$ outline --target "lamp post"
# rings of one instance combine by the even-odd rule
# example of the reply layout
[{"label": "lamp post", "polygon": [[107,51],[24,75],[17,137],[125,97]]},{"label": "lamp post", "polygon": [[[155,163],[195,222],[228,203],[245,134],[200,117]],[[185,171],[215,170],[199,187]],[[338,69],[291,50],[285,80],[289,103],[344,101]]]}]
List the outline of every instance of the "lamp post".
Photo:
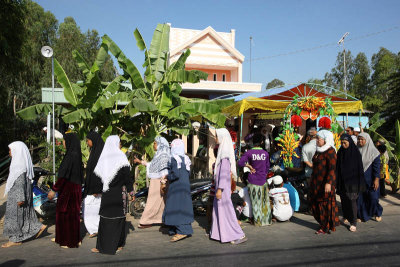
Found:
[{"label": "lamp post", "polygon": [[55,184],[55,114],[55,109],[54,104],[55,100],[54,91],[54,64],[53,49],[49,46],[44,46],[41,48],[41,52],[44,57],[49,58],[51,57],[52,63],[52,130],[53,156],[53,184]]},{"label": "lamp post", "polygon": [[[342,45],[343,47],[343,57],[344,63],[343,61],[344,67],[344,87],[345,97],[347,100],[347,80],[346,63],[346,54],[345,56],[346,51],[344,45],[344,39],[348,36],[349,32],[346,32],[341,38],[338,42],[338,45]],[[348,113],[346,113],[346,127],[348,127]]]}]

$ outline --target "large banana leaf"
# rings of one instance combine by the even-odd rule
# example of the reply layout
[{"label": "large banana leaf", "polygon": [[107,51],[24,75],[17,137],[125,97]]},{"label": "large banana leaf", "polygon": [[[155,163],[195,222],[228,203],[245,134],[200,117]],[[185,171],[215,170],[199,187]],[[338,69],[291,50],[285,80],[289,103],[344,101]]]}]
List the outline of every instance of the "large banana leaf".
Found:
[{"label": "large banana leaf", "polygon": [[83,120],[90,119],[93,117],[88,109],[78,109],[76,110],[71,112],[63,116],[62,118],[65,123],[72,123],[79,122]]},{"label": "large banana leaf", "polygon": [[157,107],[151,102],[147,100],[143,99],[133,99],[131,102],[135,109],[136,109],[140,112],[152,112],[157,111]]},{"label": "large banana leaf", "polygon": [[73,57],[77,63],[78,66],[81,70],[84,75],[87,75],[90,71],[89,66],[85,60],[82,56],[77,50],[73,50],[72,53]]},{"label": "large banana leaf", "polygon": [[105,44],[101,44],[100,48],[96,56],[96,58],[94,64],[92,65],[91,72],[96,72],[100,70],[106,61],[108,57],[108,55],[107,48]]},{"label": "large banana leaf", "polygon": [[79,103],[78,98],[75,91],[74,91],[70,82],[62,67],[56,59],[54,59],[54,71],[58,81],[62,86],[64,89],[64,94],[65,98],[72,106],[76,107]]},{"label": "large banana leaf", "polygon": [[111,38],[106,35],[102,36],[103,44],[104,44],[110,52],[114,55],[118,62],[120,67],[130,76],[133,90],[134,89],[141,88],[145,88],[145,85],[141,75],[139,71],[136,66],[132,63],[132,61],[128,59],[117,45],[113,42]]},{"label": "large banana leaf", "polygon": [[370,125],[369,129],[372,131],[376,131],[383,123],[384,125],[385,120],[380,118],[380,113],[376,113],[370,120]]},{"label": "large banana leaf", "polygon": [[114,94],[118,91],[120,87],[120,83],[125,80],[127,78],[121,75],[117,77],[113,80],[113,81],[109,83],[105,89],[103,91],[103,96],[100,96],[98,97],[96,101],[93,105],[91,110],[94,112],[95,112],[101,108],[104,103],[104,102],[106,99],[104,96],[104,95]]},{"label": "large banana leaf", "polygon": [[198,83],[201,79],[206,80],[208,76],[208,74],[204,72],[195,70],[189,70],[189,71],[182,69],[178,70],[171,71],[168,75],[168,82],[187,83],[185,82],[194,83]]},{"label": "large banana leaf", "polygon": [[150,62],[156,81],[161,81],[166,70],[165,66],[166,66],[167,62],[166,57],[169,51],[169,40],[170,26],[167,24],[158,24],[154,32],[149,51],[148,56],[150,58]]},{"label": "large banana leaf", "polygon": [[[26,120],[31,120],[35,119],[40,115],[46,115],[50,112],[52,112],[52,105],[50,104],[38,104],[26,108],[21,110],[16,113],[21,119]],[[61,115],[65,114],[69,112],[69,110],[60,105],[55,105],[55,114],[60,115]]]}]

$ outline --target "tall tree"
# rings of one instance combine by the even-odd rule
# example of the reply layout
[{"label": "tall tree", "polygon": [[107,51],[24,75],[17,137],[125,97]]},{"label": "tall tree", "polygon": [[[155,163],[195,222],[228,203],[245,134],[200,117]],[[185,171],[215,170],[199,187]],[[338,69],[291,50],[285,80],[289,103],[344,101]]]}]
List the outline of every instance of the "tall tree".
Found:
[{"label": "tall tree", "polygon": [[385,115],[386,119],[385,127],[390,133],[394,133],[394,129],[393,125],[397,120],[400,121],[400,104],[399,106],[400,100],[400,67],[398,67],[397,71],[390,76],[388,80],[388,98],[385,103],[385,109],[383,114]]},{"label": "tall tree", "polygon": [[344,60],[346,63],[346,87],[348,92],[352,90],[352,83],[354,75],[354,68],[353,57],[351,51],[347,50],[345,54],[345,60],[344,57],[344,52],[342,51],[338,53],[336,61],[335,66],[330,73],[325,74],[325,81],[327,86],[330,86],[344,91],[344,79],[345,75],[344,68]]},{"label": "tall tree", "polygon": [[75,61],[72,55],[72,51],[76,49],[79,53],[84,54],[83,52],[85,43],[85,35],[81,32],[80,28],[72,17],[66,17],[63,22],[59,24],[58,37],[55,43],[54,52],[55,56],[61,65],[64,66],[64,69],[70,80],[74,82],[81,80],[84,78]]},{"label": "tall tree", "polygon": [[[101,40],[97,30],[92,29],[87,31],[84,35],[85,35],[85,39],[82,51],[82,56],[85,58],[89,65],[91,65],[95,62],[97,54],[100,48],[101,44]],[[113,80],[116,76],[114,68],[114,64],[110,56],[108,54],[105,61],[102,69],[100,70],[99,75],[100,79],[104,82],[109,82]]]},{"label": "tall tree", "polygon": [[370,80],[371,70],[369,66],[368,60],[365,54],[361,52],[361,53],[357,54],[356,58],[354,60],[354,74],[351,87],[353,92],[356,97],[360,99],[364,99],[369,93],[370,87]]},{"label": "tall tree", "polygon": [[376,96],[383,97],[383,101],[388,101],[389,83],[389,77],[396,72],[399,64],[399,57],[394,53],[385,48],[381,47],[378,53],[373,55],[371,61],[371,65],[374,72],[373,73],[371,79],[373,87],[371,93]]},{"label": "tall tree", "polygon": [[284,82],[278,79],[273,79],[273,80],[269,82],[266,86],[266,90],[267,89],[278,87],[284,86],[285,84]]}]

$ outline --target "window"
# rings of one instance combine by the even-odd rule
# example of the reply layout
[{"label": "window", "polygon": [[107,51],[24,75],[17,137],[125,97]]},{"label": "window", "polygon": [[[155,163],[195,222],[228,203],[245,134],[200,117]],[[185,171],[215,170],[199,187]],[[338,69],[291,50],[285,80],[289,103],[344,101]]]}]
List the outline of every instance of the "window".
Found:
[{"label": "window", "polygon": [[215,72],[213,75],[213,81],[217,81],[217,74]]},{"label": "window", "polygon": [[226,80],[226,74],[222,74],[222,81],[225,82]]}]

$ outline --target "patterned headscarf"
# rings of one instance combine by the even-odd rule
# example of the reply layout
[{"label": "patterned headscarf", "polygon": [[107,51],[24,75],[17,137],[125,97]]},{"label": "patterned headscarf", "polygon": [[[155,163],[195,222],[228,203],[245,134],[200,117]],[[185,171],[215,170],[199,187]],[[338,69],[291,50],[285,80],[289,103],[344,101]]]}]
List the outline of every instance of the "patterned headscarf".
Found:
[{"label": "patterned headscarf", "polygon": [[163,137],[159,136],[155,137],[155,141],[157,144],[157,149],[156,153],[151,161],[147,167],[147,176],[151,179],[157,179],[162,177],[168,174],[168,166],[170,161],[171,155],[171,154],[168,141]]},{"label": "patterned headscarf", "polygon": [[174,157],[177,162],[177,168],[180,169],[181,167],[182,160],[181,157],[185,158],[184,159],[186,170],[190,171],[191,160],[189,158],[185,153],[183,140],[179,139],[175,139],[171,144],[171,151],[172,157]]}]

